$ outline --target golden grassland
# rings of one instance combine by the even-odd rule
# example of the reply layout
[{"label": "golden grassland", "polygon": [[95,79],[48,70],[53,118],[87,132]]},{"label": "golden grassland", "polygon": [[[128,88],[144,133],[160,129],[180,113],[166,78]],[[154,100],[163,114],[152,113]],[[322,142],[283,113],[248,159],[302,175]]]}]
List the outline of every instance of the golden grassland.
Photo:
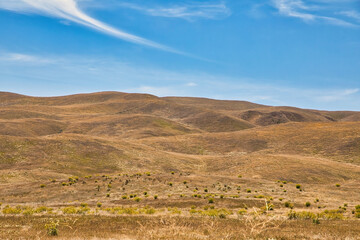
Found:
[{"label": "golden grassland", "polygon": [[194,98],[160,98],[150,95],[107,92],[47,98],[30,97],[9,93],[0,93],[0,239],[43,239],[55,237],[59,239],[346,239],[360,239],[360,197],[360,125],[358,112],[331,112],[282,107],[273,107],[238,101],[224,101]]}]

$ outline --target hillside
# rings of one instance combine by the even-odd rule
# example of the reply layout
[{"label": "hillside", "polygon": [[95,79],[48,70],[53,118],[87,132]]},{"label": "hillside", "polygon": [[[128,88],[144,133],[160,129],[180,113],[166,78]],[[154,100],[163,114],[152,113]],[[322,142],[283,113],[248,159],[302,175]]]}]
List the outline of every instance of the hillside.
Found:
[{"label": "hillside", "polygon": [[[109,206],[115,205],[164,207],[169,206],[185,209],[194,206],[205,206],[207,202],[204,191],[212,193],[218,207],[237,210],[241,207],[259,207],[264,201],[256,196],[270,196],[280,215],[288,211],[282,207],[282,198],[292,202],[298,210],[304,208],[304,202],[322,199],[310,209],[334,209],[345,202],[351,207],[355,206],[360,198],[360,133],[360,112],[335,112],[311,110],[288,107],[272,107],[241,101],[226,101],[198,98],[169,97],[161,98],[146,94],[132,94],[113,92],[102,92],[58,97],[32,97],[9,93],[0,93],[0,199],[5,204],[45,204],[57,208],[83,201],[93,206],[100,201]],[[159,195],[159,200],[145,198],[138,204],[130,199],[123,199],[124,195],[139,194],[145,192],[150,196]],[[194,192],[203,194],[204,198],[194,199]],[[80,179],[75,182],[69,181],[75,176]],[[279,186],[279,181],[286,182],[286,186]],[[295,184],[301,185],[301,191],[295,188]]]}]

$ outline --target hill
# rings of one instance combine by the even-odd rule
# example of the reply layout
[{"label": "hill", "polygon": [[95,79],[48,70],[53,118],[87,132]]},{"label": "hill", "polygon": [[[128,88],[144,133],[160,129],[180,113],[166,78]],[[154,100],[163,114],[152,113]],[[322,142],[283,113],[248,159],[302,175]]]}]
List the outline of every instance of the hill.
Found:
[{"label": "hill", "polygon": [[[305,202],[317,199],[310,209],[336,209],[345,203],[350,207],[359,204],[360,192],[360,112],[336,112],[302,109],[291,107],[273,107],[242,101],[225,101],[201,98],[168,97],[162,98],[146,94],[133,94],[114,92],[105,92],[57,97],[33,97],[10,93],[0,92],[0,199],[5,204],[47,205],[55,209],[84,202],[94,207],[98,201],[108,206],[128,206],[175,207],[183,209],[206,206],[210,197],[216,198],[216,206],[234,211],[244,208],[261,207],[265,198],[275,206],[277,214],[284,214],[288,211],[283,205],[283,199],[291,202],[298,209],[303,210]],[[123,196],[146,195],[138,202]],[[351,212],[344,212],[345,216],[351,217]]]}]

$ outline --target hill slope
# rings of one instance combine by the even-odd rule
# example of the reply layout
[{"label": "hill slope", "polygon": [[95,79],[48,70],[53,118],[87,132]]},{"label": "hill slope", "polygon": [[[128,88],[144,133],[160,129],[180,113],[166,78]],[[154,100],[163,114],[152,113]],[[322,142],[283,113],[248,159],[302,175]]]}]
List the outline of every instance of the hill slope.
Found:
[{"label": "hill slope", "polygon": [[[0,93],[0,197],[3,202],[50,202],[58,204],[62,201],[88,200],[97,201],[101,198],[95,190],[95,185],[80,185],[71,190],[62,188],[59,184],[51,185],[51,194],[45,194],[39,189],[39,185],[52,179],[62,182],[72,176],[103,175],[133,174],[140,172],[150,172],[156,174],[150,185],[146,185],[139,177],[133,179],[133,185],[116,188],[113,201],[119,201],[122,194],[131,191],[150,191],[165,195],[185,193],[192,194],[194,187],[209,187],[221,183],[232,187],[228,194],[236,194],[236,185],[240,184],[255,189],[260,193],[280,197],[285,194],[282,189],[274,190],[274,181],[281,180],[304,184],[309,188],[305,195],[292,191],[287,192],[289,198],[298,198],[302,201],[321,196],[327,199],[328,204],[335,206],[344,201],[351,203],[360,197],[360,193],[351,190],[360,186],[360,133],[359,112],[334,112],[311,110],[288,107],[274,107],[239,101],[226,101],[198,98],[181,98],[171,97],[161,98],[146,94],[132,94],[113,92],[82,94],[60,97],[38,98],[9,93]],[[334,195],[334,183],[340,183],[344,186],[339,193]],[[192,188],[185,188],[182,183],[185,179],[192,184]],[[168,182],[179,183],[177,188],[169,189]],[[244,195],[238,201],[248,201]],[[186,201],[174,198],[173,202]],[[244,175],[242,179],[236,178],[239,174]],[[169,174],[176,171],[176,176]],[[236,204],[231,201],[225,204]]]}]

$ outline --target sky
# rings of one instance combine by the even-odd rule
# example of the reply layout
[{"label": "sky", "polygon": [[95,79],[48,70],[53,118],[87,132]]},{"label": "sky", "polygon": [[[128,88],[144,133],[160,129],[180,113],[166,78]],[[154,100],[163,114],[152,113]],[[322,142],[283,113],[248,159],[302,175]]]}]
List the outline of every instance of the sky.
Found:
[{"label": "sky", "polygon": [[360,110],[360,0],[130,0],[0,0],[0,90],[35,96],[53,96],[104,91],[115,91],[153,94],[159,96],[186,96],[249,101],[268,105],[330,110]]}]

